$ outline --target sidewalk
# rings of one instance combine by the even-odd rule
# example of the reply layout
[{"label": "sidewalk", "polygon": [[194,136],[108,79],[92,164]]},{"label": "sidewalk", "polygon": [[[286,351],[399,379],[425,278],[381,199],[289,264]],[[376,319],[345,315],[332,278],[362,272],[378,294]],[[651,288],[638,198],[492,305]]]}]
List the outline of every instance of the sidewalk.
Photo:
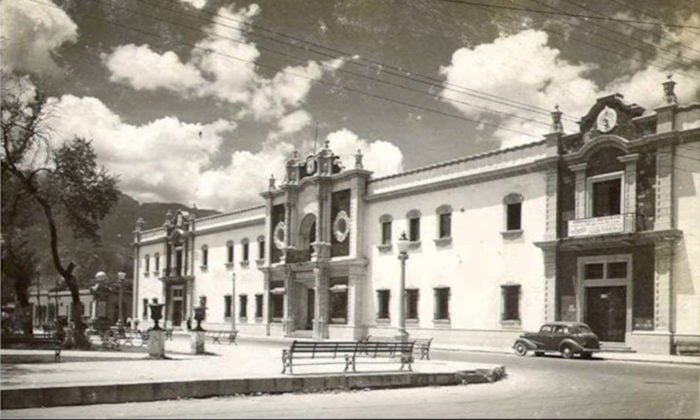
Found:
[{"label": "sidewalk", "polygon": [[[595,358],[611,360],[637,362],[664,363],[677,364],[700,365],[700,357],[696,356],[661,355],[630,352],[599,352],[594,354]],[[508,347],[497,347],[473,346],[446,344],[435,343],[431,349],[438,350],[495,353],[514,354],[513,348]]]}]

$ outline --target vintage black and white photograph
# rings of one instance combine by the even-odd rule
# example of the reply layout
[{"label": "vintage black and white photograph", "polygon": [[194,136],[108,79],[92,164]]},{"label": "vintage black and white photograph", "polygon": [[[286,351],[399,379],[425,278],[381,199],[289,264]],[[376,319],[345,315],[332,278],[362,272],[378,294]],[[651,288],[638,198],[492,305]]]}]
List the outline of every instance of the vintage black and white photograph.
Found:
[{"label": "vintage black and white photograph", "polygon": [[1,249],[0,418],[700,418],[700,0],[0,0]]}]

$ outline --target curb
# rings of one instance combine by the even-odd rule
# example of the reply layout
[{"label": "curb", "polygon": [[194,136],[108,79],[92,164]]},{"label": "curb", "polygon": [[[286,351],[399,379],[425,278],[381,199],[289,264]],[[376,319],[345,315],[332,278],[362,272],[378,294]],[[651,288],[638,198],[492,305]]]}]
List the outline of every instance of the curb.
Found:
[{"label": "curb", "polygon": [[[624,362],[646,363],[669,364],[673,364],[693,366],[700,366],[700,357],[697,361],[679,360],[670,359],[662,360],[658,360],[630,357],[632,358],[623,358],[611,357],[598,354],[593,356],[603,360],[611,361]],[[499,354],[507,354],[511,355],[515,353],[510,351],[494,349],[471,349],[449,348],[436,346],[431,350],[450,352],[467,352]]]},{"label": "curb", "polygon": [[491,369],[480,369],[450,373],[431,373],[405,372],[374,374],[346,374],[312,375],[246,379],[202,380],[122,384],[5,389],[0,390],[1,409],[16,409],[61,406],[154,401],[184,398],[207,398],[212,397],[257,394],[273,394],[295,392],[321,392],[335,390],[374,389],[432,386],[441,386],[495,382],[506,376],[505,367],[499,366]]}]

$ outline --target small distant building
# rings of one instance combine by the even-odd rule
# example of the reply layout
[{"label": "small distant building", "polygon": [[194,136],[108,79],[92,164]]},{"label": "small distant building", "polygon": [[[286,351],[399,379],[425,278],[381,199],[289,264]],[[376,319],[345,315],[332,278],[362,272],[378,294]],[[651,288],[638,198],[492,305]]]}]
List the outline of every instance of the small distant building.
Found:
[{"label": "small distant building", "polygon": [[[552,133],[530,144],[468,156],[378,178],[363,167],[359,151],[353,164],[345,168],[327,144],[317,153],[302,158],[295,153],[287,162],[284,181],[278,185],[272,178],[259,206],[197,219],[185,212],[168,213],[163,227],[143,231],[139,222],[134,235],[135,252],[133,317],[149,322],[148,302],[165,302],[165,324],[182,329],[196,306],[208,307],[204,328],[237,328],[242,334],[340,339],[395,335],[399,310],[405,313],[408,333],[415,337],[433,337],[439,342],[486,346],[508,346],[524,330],[536,330],[544,321],[573,320],[587,322],[605,343],[651,353],[669,354],[681,340],[700,342],[700,104],[678,105],[671,80],[664,83],[659,107],[648,111],[617,94],[601,97],[579,121],[579,132],[564,134],[559,110],[552,113]],[[398,308],[400,268],[396,241],[404,231],[410,241],[406,271],[405,306]]]}]

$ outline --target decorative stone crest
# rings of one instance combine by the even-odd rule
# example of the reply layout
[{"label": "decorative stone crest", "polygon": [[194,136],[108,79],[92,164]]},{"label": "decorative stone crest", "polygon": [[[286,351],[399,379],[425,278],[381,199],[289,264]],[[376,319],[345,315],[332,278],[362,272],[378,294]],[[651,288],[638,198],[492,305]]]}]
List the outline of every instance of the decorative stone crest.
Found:
[{"label": "decorative stone crest", "polygon": [[283,250],[285,246],[286,232],[286,225],[284,221],[280,221],[276,226],[273,232],[273,242],[276,248],[280,250]]},{"label": "decorative stone crest", "polygon": [[617,112],[613,109],[607,106],[602,110],[601,110],[597,117],[596,122],[596,129],[602,133],[607,133],[613,130],[613,129],[617,124]]},{"label": "decorative stone crest", "polygon": [[349,233],[350,229],[351,220],[348,214],[342,209],[336,216],[333,225],[333,232],[336,240],[341,243],[345,241]]}]

